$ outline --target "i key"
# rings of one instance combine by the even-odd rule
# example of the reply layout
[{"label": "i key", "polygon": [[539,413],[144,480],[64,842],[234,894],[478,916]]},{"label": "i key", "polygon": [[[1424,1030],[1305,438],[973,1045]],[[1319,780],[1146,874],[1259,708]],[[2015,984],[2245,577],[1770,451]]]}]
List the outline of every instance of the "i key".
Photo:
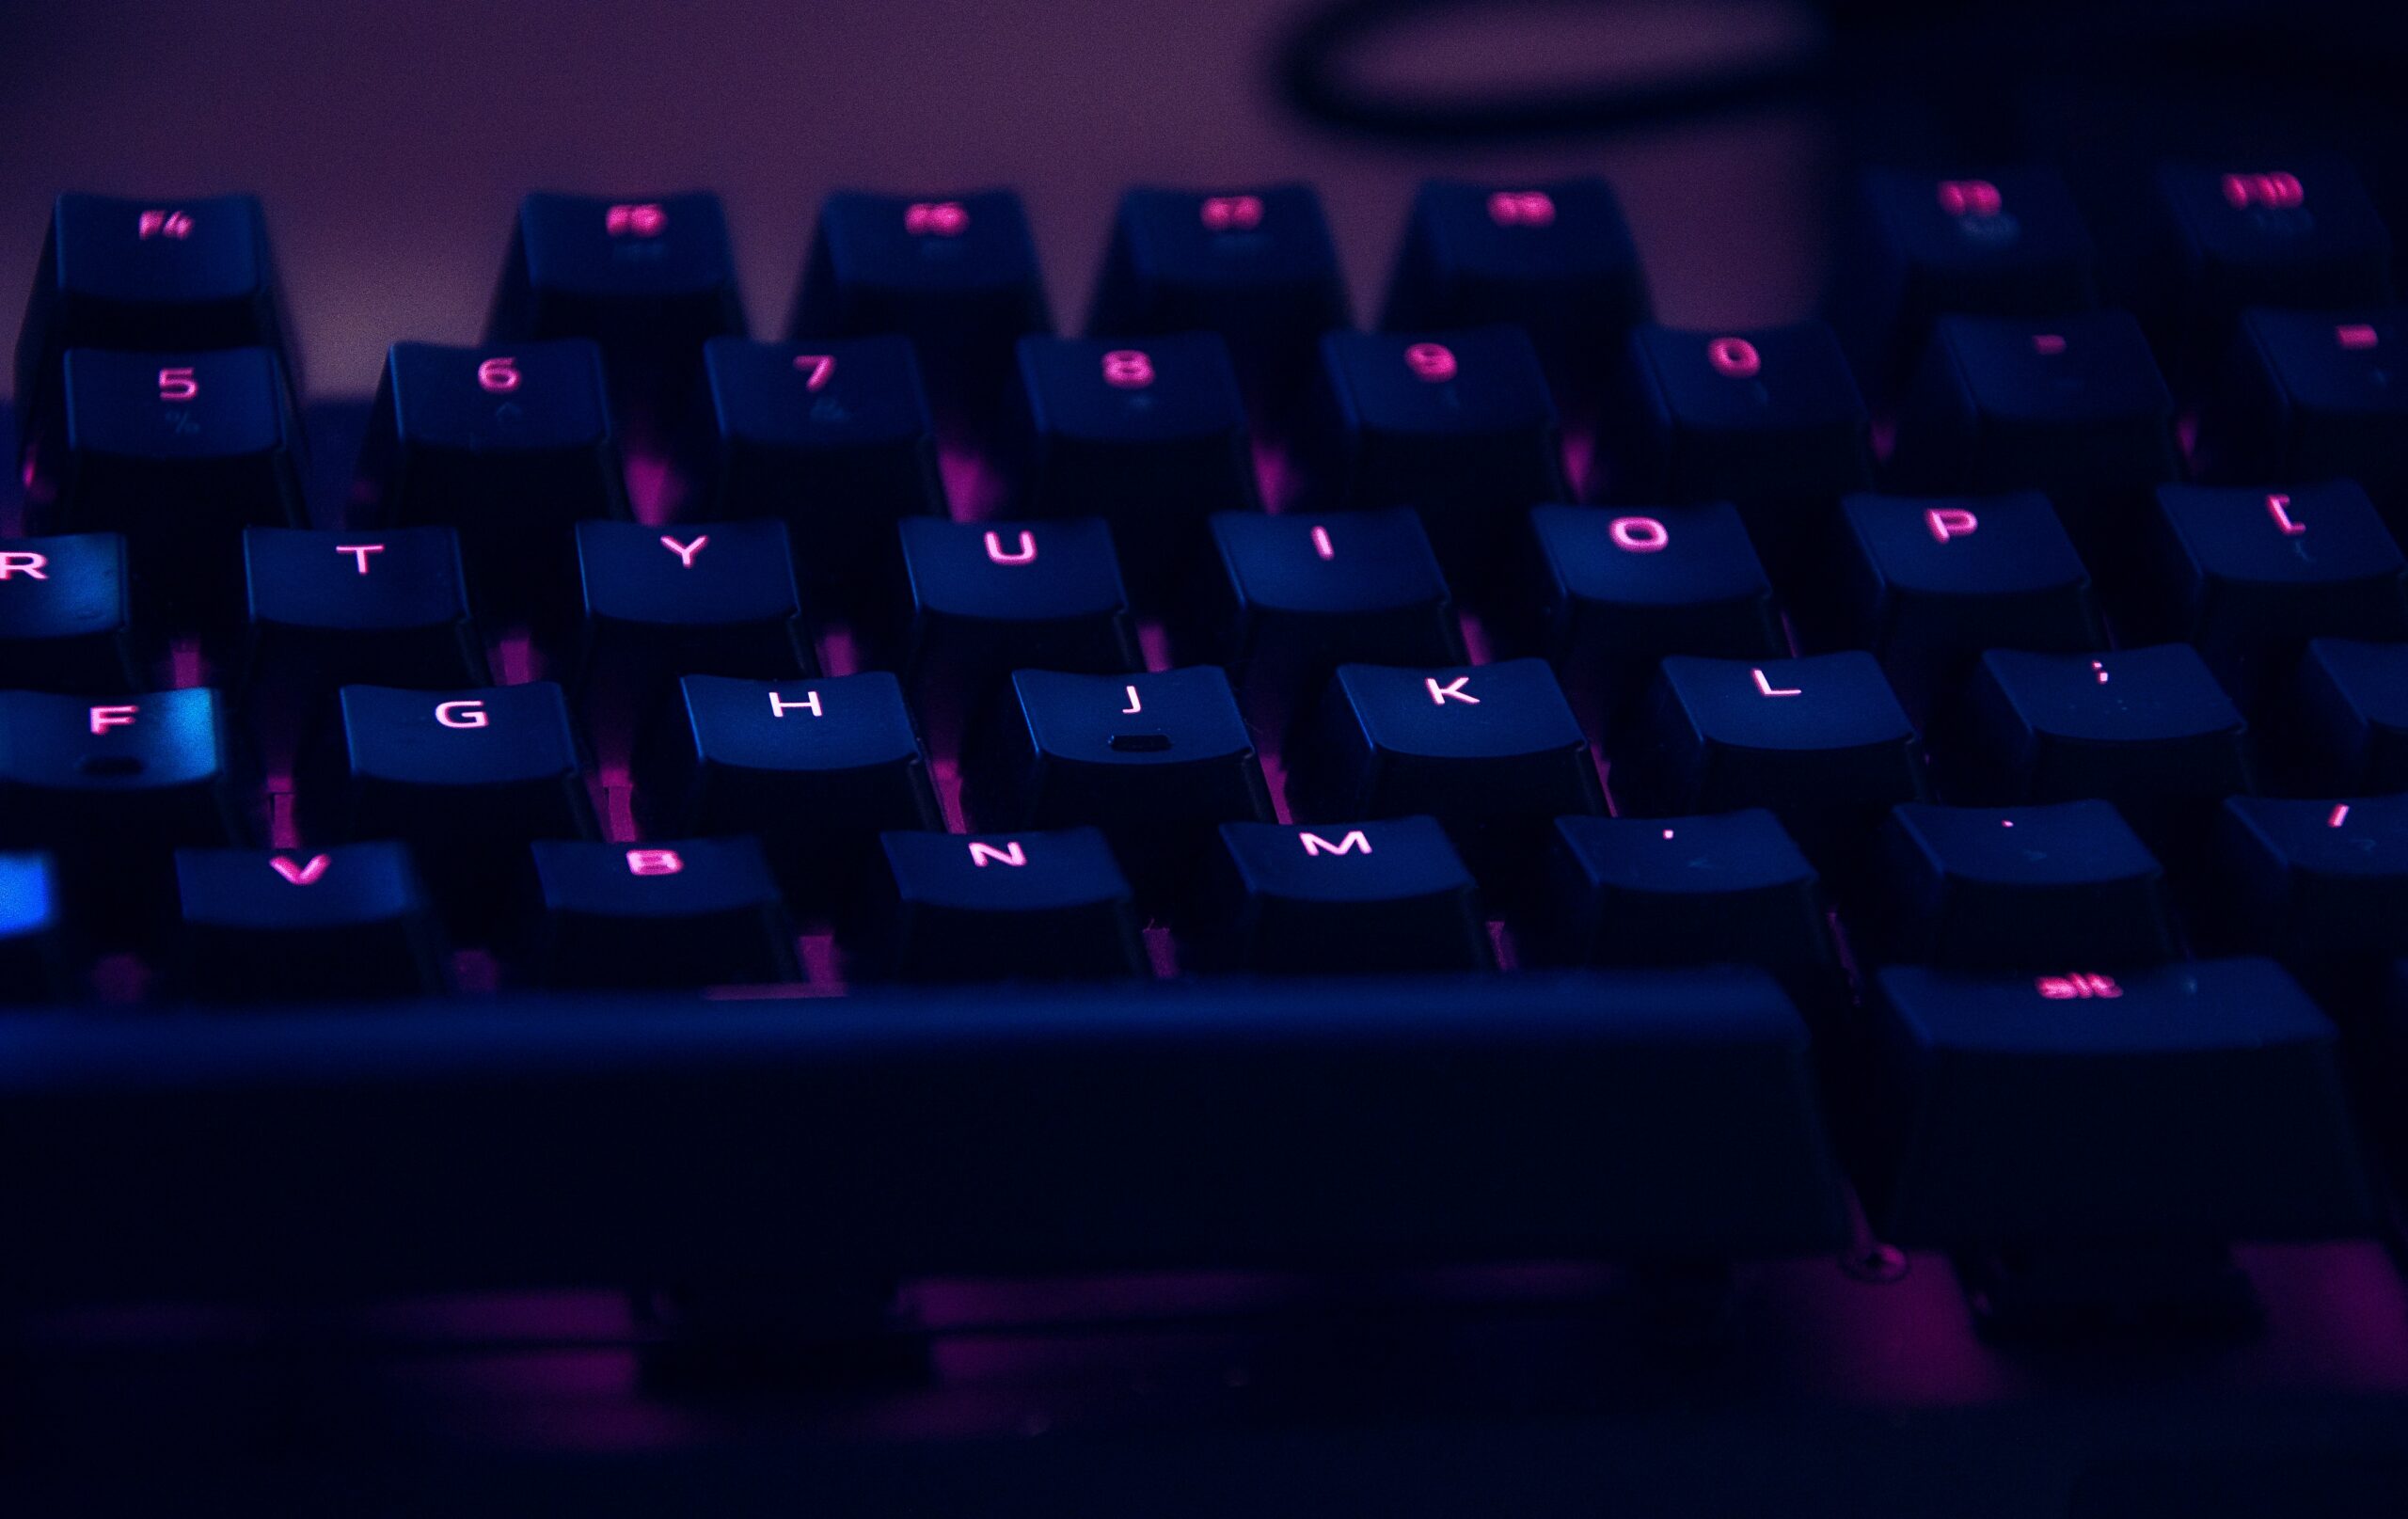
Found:
[{"label": "i key", "polygon": [[683,987],[791,981],[798,974],[792,929],[759,842],[748,836],[645,843],[640,846],[591,841],[539,840],[531,845],[537,906],[527,952],[532,973],[544,985],[565,988]]},{"label": "i key", "polygon": [[1875,947],[1895,959],[1965,970],[2046,970],[2069,964],[2114,969],[2162,962],[2178,957],[2163,872],[2156,859],[2108,801],[2080,800],[2052,805],[2003,809],[1909,804],[1895,808],[1883,832],[1883,864],[1891,910],[1876,916]]},{"label": "i key", "polygon": [[2393,298],[2392,243],[2373,201],[2356,173],[2343,162],[2318,158],[2268,166],[2166,166],[2156,179],[2163,232],[2155,286],[2164,293],[2159,306],[2167,341],[2190,371],[2214,360],[2242,309],[2256,306],[2318,310],[2386,303]]},{"label": "i key", "polygon": [[859,914],[840,926],[842,941],[866,974],[879,978],[926,981],[1142,976],[1147,961],[1132,891],[1101,830],[1085,828],[962,836],[937,832],[887,832],[880,837],[882,862],[877,891]]},{"label": "i key", "polygon": [[2292,677],[2292,696],[2289,713],[2293,765],[2309,791],[2342,796],[2408,790],[2408,643],[2377,643],[2321,637],[2310,641]]},{"label": "i key", "polygon": [[248,609],[247,639],[241,661],[246,690],[265,693],[270,704],[305,707],[350,684],[436,688],[480,685],[488,678],[484,648],[471,616],[457,537],[448,527],[355,530],[251,528],[243,534]]},{"label": "i key", "polygon": [[1202,924],[1180,942],[1198,964],[1266,973],[1398,973],[1485,970],[1495,963],[1476,884],[1437,821],[1424,815],[1345,825],[1298,827],[1266,822],[1230,822],[1220,825]]},{"label": "i key", "polygon": [[575,530],[584,613],[572,661],[587,702],[616,714],[651,709],[681,673],[775,678],[816,673],[816,659],[802,624],[790,547],[783,521],[755,520],[661,529],[636,523],[583,522]]},{"label": "i key", "polygon": [[2355,480],[2396,520],[2408,511],[2408,391],[2400,366],[2408,348],[2408,312],[2396,306],[2369,306],[2314,312],[2256,308],[2242,314],[2214,392],[2201,418],[2198,461],[2204,478],[2226,482]]},{"label": "i key", "polygon": [[182,909],[177,978],[190,991],[212,1000],[436,995],[445,989],[443,935],[406,848],[397,843],[371,842],[314,850],[179,849],[174,857]]},{"label": "i key", "polygon": [[0,540],[0,689],[115,693],[135,689],[146,654],[132,617],[132,595],[124,540],[114,532]]},{"label": "i key", "polygon": [[39,1005],[67,1000],[76,956],[67,926],[63,887],[54,860],[42,853],[0,853],[0,1004]]}]

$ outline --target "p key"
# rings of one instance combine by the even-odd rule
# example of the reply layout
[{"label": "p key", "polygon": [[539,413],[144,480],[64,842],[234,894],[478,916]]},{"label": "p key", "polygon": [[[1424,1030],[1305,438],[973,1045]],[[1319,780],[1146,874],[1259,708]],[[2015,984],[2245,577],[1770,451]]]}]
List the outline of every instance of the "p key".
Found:
[{"label": "p key", "polygon": [[877,900],[840,929],[843,940],[867,975],[910,980],[1107,977],[1143,975],[1148,965],[1130,887],[1101,832],[1092,827],[1058,831],[962,835],[930,832],[887,832],[880,839],[884,869]]},{"label": "p key", "polygon": [[1487,969],[1495,962],[1475,884],[1440,825],[1426,816],[1346,825],[1296,827],[1266,822],[1228,822],[1220,826],[1206,923],[1181,941],[1200,962],[1268,973],[1446,972]]},{"label": "p key", "polygon": [[442,933],[405,847],[378,841],[315,850],[180,849],[175,861],[182,905],[179,973],[183,986],[202,997],[224,999],[425,995],[444,989]]},{"label": "p key", "polygon": [[135,689],[146,653],[135,633],[125,543],[119,533],[92,533],[0,541],[0,688],[113,693]]},{"label": "p key", "polygon": [[787,981],[797,974],[792,931],[760,845],[750,836],[627,844],[539,839],[531,846],[538,904],[528,951],[534,975],[547,986],[587,988],[628,986],[674,987]]}]

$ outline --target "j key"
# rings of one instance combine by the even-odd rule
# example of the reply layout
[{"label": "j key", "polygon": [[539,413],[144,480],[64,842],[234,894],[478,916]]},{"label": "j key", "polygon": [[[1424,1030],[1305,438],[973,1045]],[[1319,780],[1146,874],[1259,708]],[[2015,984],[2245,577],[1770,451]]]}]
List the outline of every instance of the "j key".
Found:
[{"label": "j key", "polygon": [[2408,311],[2397,306],[2368,306],[2317,312],[2253,309],[2242,314],[2216,391],[2202,419],[2198,461],[2205,476],[2222,481],[2353,479],[2392,513],[2408,503]]},{"label": "j key", "polygon": [[584,611],[576,663],[586,696],[616,711],[655,705],[681,673],[772,678],[814,673],[817,665],[802,624],[790,546],[783,521],[758,520],[693,525],[666,530],[637,523],[583,522],[575,530]]},{"label": "j key", "polygon": [[1217,514],[1208,523],[1223,578],[1207,592],[1207,643],[1228,667],[1250,714],[1268,726],[1278,723],[1310,703],[1339,663],[1365,661],[1424,664],[1459,664],[1465,654],[1449,588],[1418,515],[1407,507],[1371,512],[1275,515],[1245,512]]},{"label": "j key", "polygon": [[55,202],[16,353],[15,396],[21,416],[46,412],[65,352],[77,347],[146,351],[190,351],[256,347],[291,361],[262,213],[255,197],[239,195],[192,199],[140,200],[62,193]]},{"label": "j key", "polygon": [[2194,650],[2181,643],[2081,655],[1991,651],[1980,661],[1966,697],[1964,732],[1950,772],[1953,790],[1966,801],[2001,804],[2100,799],[2115,802],[2138,831],[2161,847],[2188,812],[2226,796],[2254,791],[2246,727],[2241,713]]},{"label": "j key", "polygon": [[2296,726],[2296,747],[2305,758],[2311,784],[2336,796],[2408,790],[2408,643],[2372,643],[2338,639],[2312,639],[2293,677],[2292,720]]},{"label": "j key", "polygon": [[2391,241],[2368,194],[2352,168],[2335,160],[2312,160],[2275,168],[2167,166],[2156,177],[2166,233],[2163,261],[2164,315],[2188,365],[2212,360],[2241,311],[2256,305],[2314,310],[2388,302],[2393,297]]},{"label": "j key", "polygon": [[1584,177],[1526,184],[1483,184],[1437,180],[1423,182],[1415,198],[1381,324],[1390,330],[1465,327],[1497,323],[1519,325],[1530,336],[1560,405],[1584,413],[1596,407],[1631,327],[1653,319],[1651,301],[1636,248],[1612,189],[1599,177]]},{"label": "j key", "polygon": [[2001,168],[1981,178],[1874,169],[1861,176],[1855,242],[1841,264],[1845,283],[1832,295],[1832,315],[1862,376],[1877,390],[1893,387],[1923,350],[1936,317],[1952,313],[2036,318],[2085,309],[2097,304],[2096,249],[2062,178],[2045,167]]},{"label": "j key", "polygon": [[2115,974],[2072,965],[2036,975],[1988,976],[1896,967],[1877,977],[1876,1080],[1889,1125],[1865,1177],[1868,1206],[1880,1237],[1912,1246],[2322,1237],[2362,1230],[2368,1208],[2366,1182],[2343,1101],[2335,1029],[2289,976],[2269,960],[2226,958]]},{"label": "j key", "polygon": [[507,618],[522,618],[556,593],[565,579],[569,525],[583,518],[624,519],[629,515],[616,435],[604,388],[601,353],[590,340],[579,339],[477,348],[400,342],[390,349],[362,451],[354,520],[382,526],[444,525],[458,530],[468,556],[480,604]]},{"label": "j key", "polygon": [[899,333],[912,340],[941,423],[950,431],[990,428],[1018,338],[1053,329],[1035,246],[1019,197],[1010,191],[992,190],[949,197],[919,198],[837,191],[824,201],[787,337],[798,340]]},{"label": "j key", "polygon": [[2163,486],[2157,494],[2146,536],[2162,612],[2159,634],[2194,644],[2226,688],[2250,708],[2269,677],[2289,672],[2309,637],[2328,636],[2375,641],[2408,640],[2408,563],[2364,492],[2350,481],[2272,491],[2250,487]]},{"label": "j key", "polygon": [[421,995],[442,991],[444,938],[405,847],[379,841],[316,850],[179,849],[175,861],[181,901],[181,983],[199,996],[221,999]]},{"label": "j key", "polygon": [[1574,816],[1558,820],[1545,896],[1528,937],[1517,926],[1516,944],[1534,943],[1554,962],[1605,966],[1714,965],[1738,961],[1765,967],[1804,1002],[1826,1002],[1842,985],[1819,876],[1772,813],[1759,808],[1715,815],[1654,818]]},{"label": "j key", "polygon": [[1340,666],[1290,758],[1289,802],[1297,819],[1313,822],[1426,815],[1437,817],[1492,895],[1526,878],[1556,816],[1603,811],[1603,798],[1589,747],[1552,672],[1542,660],[1525,657],[1479,667],[1403,668],[1354,664]]},{"label": "j key", "polygon": [[1223,338],[1259,422],[1277,434],[1323,333],[1352,325],[1339,263],[1317,196],[1307,185],[1284,184],[1212,193],[1149,188],[1130,189],[1121,199],[1086,330],[1100,336],[1210,330]]},{"label": "j key", "polygon": [[471,616],[457,537],[446,527],[362,530],[249,528],[243,535],[248,605],[247,644],[244,658],[245,686],[311,703],[350,683],[435,688],[480,685],[489,679],[484,648]]},{"label": "j key", "polygon": [[641,796],[667,833],[761,835],[789,893],[803,906],[821,910],[849,894],[883,831],[942,829],[926,759],[897,679],[890,672],[875,672],[783,684],[695,674],[679,682],[679,710],[641,754]]},{"label": "j key", "polygon": [[892,576],[896,522],[908,516],[945,514],[945,496],[938,471],[936,433],[911,340],[888,336],[771,343],[715,338],[704,349],[717,438],[713,518],[776,517],[785,521],[799,552],[804,582],[815,603],[854,615],[865,611],[868,588]]},{"label": "j key", "polygon": [[0,540],[0,688],[114,693],[136,688],[145,651],[136,637],[124,539],[114,532]]},{"label": "j key", "polygon": [[1222,671],[1210,666],[1102,677],[1024,669],[1010,677],[1011,700],[998,709],[974,765],[965,767],[965,806],[982,830],[1100,825],[1145,900],[1162,905],[1185,898],[1214,826],[1227,821],[1267,821],[1273,816],[1267,785],[1251,736]]},{"label": "j key", "polygon": [[1539,641],[1585,721],[1608,721],[1644,689],[1663,657],[1684,654],[1735,658],[1781,657],[1789,652],[1768,581],[1736,510],[1725,502],[1693,506],[1613,509],[1545,505],[1529,514],[1536,559],[1536,587],[1525,601],[1543,619]]},{"label": "j key", "polygon": [[246,832],[242,773],[230,750],[228,725],[216,691],[198,688],[103,698],[25,692],[0,692],[0,847],[48,850],[59,861],[70,895],[91,912],[86,921],[100,932],[140,935],[173,903],[167,856],[175,847],[238,844]]},{"label": "j key", "polygon": [[2226,799],[2218,817],[2215,844],[2225,921],[2218,925],[2238,943],[2279,958],[2317,986],[2366,992],[2368,978],[2399,956],[2400,925],[2408,919],[2408,797],[2382,797],[2337,800],[2238,797]]},{"label": "j key", "polygon": [[1322,340],[1317,471],[1324,502],[1335,509],[1411,505],[1421,512],[1441,558],[1461,581],[1491,559],[1515,514],[1533,504],[1564,498],[1558,415],[1529,338],[1518,328],[1494,325],[1430,334],[1331,333]]},{"label": "j key", "polygon": [[2007,809],[1905,804],[1894,810],[1884,831],[1883,850],[1891,910],[1873,920],[1889,930],[1878,938],[1890,957],[1957,970],[2037,971],[2071,964],[2114,969],[2162,962],[2178,957],[2163,874],[2156,859],[2109,802],[2086,800]]},{"label": "j key", "polygon": [[339,692],[340,735],[326,771],[302,789],[312,832],[341,840],[397,839],[409,845],[457,932],[489,933],[524,869],[525,845],[537,838],[593,838],[595,829],[582,760],[562,689],[549,682],[435,692],[353,685]]},{"label": "j key", "polygon": [[1475,882],[1438,823],[1426,816],[1346,825],[1300,827],[1263,822],[1225,822],[1219,830],[1207,924],[1181,944],[1202,964],[1269,973],[1444,972],[1485,970],[1495,963]]},{"label": "j key", "polygon": [[1211,333],[1185,333],[1138,340],[1026,338],[1018,344],[1015,415],[1021,435],[1011,446],[1021,473],[1018,498],[1026,514],[1038,516],[1099,515],[1113,522],[1117,541],[1136,574],[1189,560],[1203,546],[1202,519],[1214,511],[1253,509],[1258,503],[1248,429],[1234,373],[1221,340]]},{"label": "j key", "polygon": [[2070,513],[2081,513],[2178,477],[2174,402],[2137,323],[2124,311],[2091,311],[2036,319],[1941,317],[1900,407],[1891,475],[1902,488],[1923,492],[2040,490],[2052,494]]},{"label": "j key", "polygon": [[534,977],[547,987],[675,987],[789,981],[798,975],[791,926],[759,843],[749,836],[628,845],[588,841],[536,841],[531,847],[537,897],[529,957]]},{"label": "j key", "polygon": [[1098,519],[972,523],[912,518],[901,524],[902,555],[911,602],[901,657],[910,692],[934,743],[949,749],[967,717],[987,700],[1012,671],[1024,668],[1096,672],[1139,670],[1143,665],[1108,524]]},{"label": "j key", "polygon": [[1675,815],[1763,806],[1773,811],[1810,856],[1830,863],[1863,842],[1870,826],[1893,803],[1922,799],[1925,793],[1921,739],[1870,654],[1854,651],[1798,658],[1754,661],[1680,657],[1665,658],[1640,723],[1615,755],[1614,793],[1625,812]]},{"label": "j key", "polygon": [[867,974],[905,980],[1101,977],[1145,974],[1148,964],[1130,886],[1102,833],[1092,827],[961,836],[932,832],[887,832],[880,839],[884,868],[881,893],[864,918],[850,926],[844,940]]},{"label": "j key", "polygon": [[0,854],[0,1004],[43,1004],[65,1000],[69,993],[72,954],[66,927],[63,885],[53,862],[46,854]]},{"label": "j key", "polygon": [[1849,497],[1841,503],[1846,533],[1835,580],[1841,605],[1838,629],[1847,642],[1875,652],[1903,703],[1913,713],[1929,712],[1942,694],[1954,692],[1979,656],[1990,647],[2067,653],[2104,646],[2105,637],[2089,574],[2047,498],[2035,491],[1976,498]]}]

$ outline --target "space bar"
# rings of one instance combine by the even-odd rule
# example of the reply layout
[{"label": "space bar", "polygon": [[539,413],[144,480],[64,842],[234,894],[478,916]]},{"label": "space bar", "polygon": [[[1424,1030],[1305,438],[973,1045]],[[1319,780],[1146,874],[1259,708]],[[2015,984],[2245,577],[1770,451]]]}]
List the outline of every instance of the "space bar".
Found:
[{"label": "space bar", "polygon": [[1842,1194],[1816,1107],[1803,1022],[1773,982],[1737,970],[1312,984],[1301,982],[893,993],[812,1001],[723,1002],[686,996],[548,998],[227,1014],[63,1013],[0,1017],[0,1214],[11,1223],[0,1282],[23,1301],[146,1301],[617,1284],[1527,1259],[1744,1258],[1810,1253],[1843,1238]]}]

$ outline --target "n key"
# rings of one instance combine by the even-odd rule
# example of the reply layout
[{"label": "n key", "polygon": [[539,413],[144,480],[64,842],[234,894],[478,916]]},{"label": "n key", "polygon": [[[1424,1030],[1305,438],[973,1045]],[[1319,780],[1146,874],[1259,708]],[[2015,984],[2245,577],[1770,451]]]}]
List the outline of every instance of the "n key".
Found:
[{"label": "n key", "polygon": [[125,541],[114,532],[0,540],[0,688],[112,693],[135,689],[146,651],[135,634]]},{"label": "n key", "polygon": [[529,959],[536,978],[547,986],[574,988],[674,987],[790,981],[798,974],[792,931],[759,842],[748,836],[626,844],[539,839],[531,847],[536,888],[536,918],[530,930]]},{"label": "n key", "polygon": [[444,989],[442,934],[405,847],[381,841],[316,850],[181,849],[175,861],[182,903],[181,959],[176,967],[182,985],[204,998],[226,999],[427,995]]},{"label": "n key", "polygon": [[1439,824],[1426,816],[1343,825],[1297,827],[1263,821],[1221,824],[1204,922],[1180,943],[1200,963],[1269,973],[1459,972],[1489,969],[1495,961],[1475,883]]},{"label": "n key", "polygon": [[1057,831],[960,835],[932,832],[887,832],[880,839],[883,865],[878,891],[840,930],[843,941],[868,976],[924,981],[1133,976],[1144,974],[1148,964],[1131,889],[1101,832],[1092,827]]}]

